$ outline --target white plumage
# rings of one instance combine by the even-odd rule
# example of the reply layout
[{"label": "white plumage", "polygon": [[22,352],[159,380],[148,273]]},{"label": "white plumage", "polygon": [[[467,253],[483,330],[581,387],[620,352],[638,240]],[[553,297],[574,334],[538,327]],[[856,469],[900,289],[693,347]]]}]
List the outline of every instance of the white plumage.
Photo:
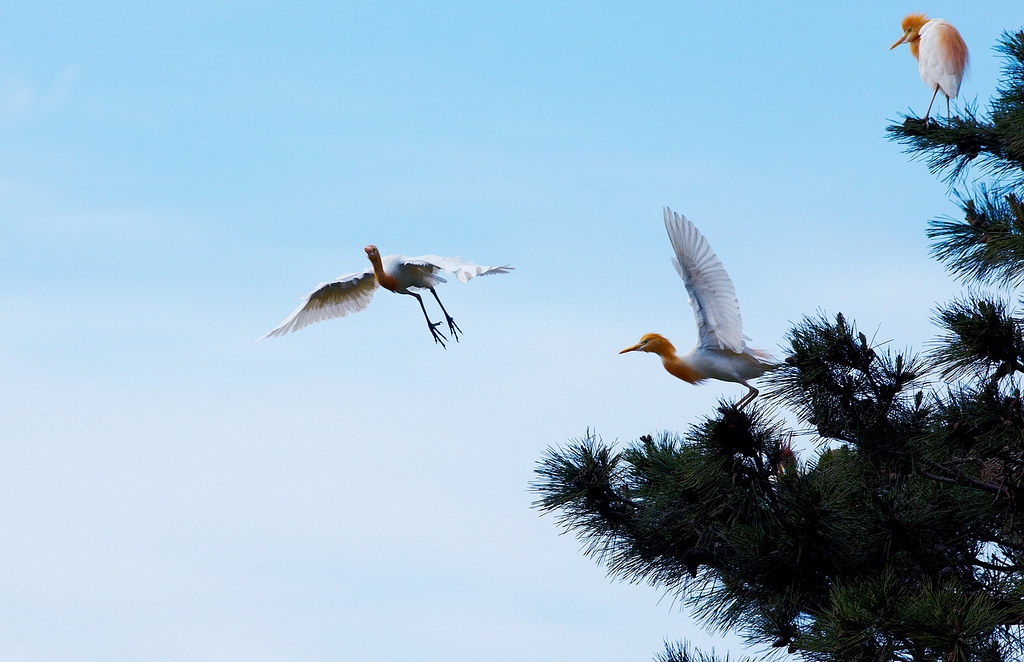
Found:
[{"label": "white plumage", "polygon": [[378,286],[371,269],[366,271],[339,277],[336,281],[321,283],[316,289],[305,296],[297,309],[277,327],[259,339],[282,336],[323,320],[344,317],[350,313],[360,311],[368,306]]},{"label": "white plumage", "polygon": [[672,258],[673,265],[684,282],[695,317],[699,337],[698,346],[703,348],[728,349],[737,353],[744,353],[745,347],[741,316],[733,283],[706,239],[686,217],[664,208],[664,222],[675,254]]},{"label": "white plumage", "polygon": [[951,24],[942,19],[930,19],[920,30],[920,41],[918,57],[919,73],[923,82],[934,92],[938,87],[948,99],[957,98],[963,76],[963,63],[958,62],[954,53],[943,45],[952,38],[960,39],[959,34]]}]

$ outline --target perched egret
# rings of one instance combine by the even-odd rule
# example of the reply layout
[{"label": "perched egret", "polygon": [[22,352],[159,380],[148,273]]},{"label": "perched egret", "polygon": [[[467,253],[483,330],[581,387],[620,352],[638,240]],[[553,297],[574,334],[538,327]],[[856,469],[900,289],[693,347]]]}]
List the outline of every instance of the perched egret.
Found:
[{"label": "perched egret", "polygon": [[711,379],[740,383],[750,390],[736,405],[738,410],[755,398],[759,392],[748,382],[776,366],[767,353],[747,347],[742,330],[742,321],[733,283],[705,238],[687,218],[664,208],[664,222],[675,253],[673,263],[684,283],[695,315],[699,339],[697,345],[683,356],[678,356],[674,346],[663,336],[653,333],[644,335],[637,344],[622,350],[620,354],[633,351],[653,352],[659,355],[666,370],[673,375],[692,384]]},{"label": "perched egret", "polygon": [[942,19],[929,19],[923,14],[909,14],[902,21],[903,36],[891,46],[890,50],[903,43],[908,41],[911,54],[918,60],[920,77],[933,93],[923,120],[927,123],[931,108],[939,89],[946,95],[947,109],[947,122],[949,118],[949,100],[957,96],[968,62],[968,49],[956,28]]},{"label": "perched egret", "polygon": [[437,301],[445,317],[451,335],[457,341],[461,330],[443,306],[434,288],[437,284],[448,282],[437,273],[443,271],[454,275],[464,283],[477,276],[506,273],[515,268],[507,265],[494,267],[482,266],[456,258],[435,256],[407,257],[400,255],[381,256],[376,246],[371,245],[364,248],[372,267],[362,272],[343,276],[332,282],[324,283],[304,298],[302,304],[282,323],[260,339],[284,335],[320,321],[345,316],[349,313],[363,310],[370,302],[378,286],[399,294],[412,296],[418,300],[434,340],[444,348],[447,338],[437,328],[442,322],[432,323],[420,295],[412,290],[417,289],[429,290]]}]

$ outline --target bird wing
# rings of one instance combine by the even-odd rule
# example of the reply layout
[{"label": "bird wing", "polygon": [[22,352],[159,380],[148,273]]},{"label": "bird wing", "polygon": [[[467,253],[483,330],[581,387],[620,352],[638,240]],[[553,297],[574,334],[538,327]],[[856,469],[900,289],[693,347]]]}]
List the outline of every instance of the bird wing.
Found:
[{"label": "bird wing", "polygon": [[968,60],[967,48],[955,27],[941,19],[932,19],[927,22],[920,32],[919,55],[919,72],[923,81],[930,87],[938,85],[949,99],[957,97],[959,89]]},{"label": "bird wing", "polygon": [[737,353],[744,353],[745,347],[740,311],[732,281],[706,239],[686,217],[673,212],[667,206],[664,210],[664,219],[667,231],[675,253],[673,264],[684,282],[695,316],[698,329],[700,348],[728,349]]},{"label": "bird wing", "polygon": [[370,269],[362,272],[343,276],[332,282],[321,283],[317,289],[307,295],[297,309],[277,327],[259,339],[280,336],[299,330],[314,323],[328,319],[344,317],[349,313],[361,311],[369,304],[378,285]]},{"label": "bird wing", "polygon": [[446,257],[430,255],[407,259],[412,263],[419,261],[439,267],[446,272],[455,275],[459,281],[465,283],[475,277],[496,274],[503,274],[515,269],[509,265],[494,266],[496,267],[478,265],[472,262],[465,261],[458,257]]}]

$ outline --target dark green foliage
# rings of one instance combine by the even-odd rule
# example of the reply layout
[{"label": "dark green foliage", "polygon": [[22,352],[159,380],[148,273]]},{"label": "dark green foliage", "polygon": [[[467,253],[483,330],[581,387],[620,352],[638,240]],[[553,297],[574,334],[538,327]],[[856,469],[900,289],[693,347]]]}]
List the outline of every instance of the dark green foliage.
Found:
[{"label": "dark green foliage", "polygon": [[864,336],[839,314],[834,325],[824,318],[807,318],[788,334],[792,352],[786,361],[787,368],[775,372],[771,378],[774,395],[784,394],[790,406],[816,428],[821,437],[871,444],[871,439],[884,435],[903,437],[919,425],[921,400],[916,392],[908,390],[918,378],[923,368],[916,356],[877,354]]},{"label": "dark green foliage", "polygon": [[963,222],[946,217],[929,222],[928,235],[933,241],[932,254],[963,281],[988,284],[1018,286],[1024,275],[1024,206],[1013,192],[997,195],[980,185],[973,199],[960,198],[960,205],[966,215]]},{"label": "dark green foliage", "polygon": [[[664,653],[658,654],[655,658],[655,662],[729,662],[731,658],[727,655],[723,658],[716,657],[713,650],[710,654],[695,649],[691,649],[687,643],[683,643],[665,642],[666,649]],[[751,662],[750,658],[743,657],[737,660],[737,662]]]},{"label": "dark green foliage", "polygon": [[1000,645],[1000,637],[993,635],[1010,616],[983,593],[967,594],[955,583],[936,585],[925,582],[915,587],[909,587],[892,573],[884,573],[876,578],[836,588],[831,596],[834,607],[817,622],[818,628],[807,635],[806,642],[810,650],[806,657],[813,660],[954,660],[997,661],[1016,658],[1004,656],[1012,651]]},{"label": "dark green foliage", "polygon": [[[767,377],[768,389],[744,412],[727,403],[682,436],[666,432],[644,436],[618,450],[591,433],[563,448],[549,449],[537,468],[536,505],[587,542],[586,550],[619,578],[657,585],[682,601],[710,627],[735,630],[773,655],[792,654],[811,661],[1018,662],[1024,658],[1024,404],[1019,387],[1024,365],[1024,321],[1005,299],[978,290],[937,308],[934,318],[941,331],[925,356],[877,348],[842,315],[806,317],[788,333],[788,359]],[[1008,63],[988,120],[979,119],[973,110],[954,120],[925,123],[909,118],[889,134],[955,181],[976,161],[995,179],[961,200],[965,221],[934,221],[929,228],[934,254],[954,275],[974,284],[1013,288],[1024,280],[1024,32],[1004,35],[1000,48]],[[669,642],[658,662],[719,662],[717,657]],[[808,434],[817,444],[816,456],[797,463],[789,444],[796,434]],[[789,431],[777,413],[792,411],[802,428]]]},{"label": "dark green foliage", "polygon": [[892,138],[908,145],[908,152],[925,155],[929,170],[935,173],[945,172],[947,181],[953,182],[960,178],[976,158],[982,157],[983,161],[1007,158],[1007,153],[1011,152],[1009,157],[1024,164],[1024,155],[1013,153],[994,123],[978,117],[975,109],[968,107],[961,116],[954,116],[947,120],[935,117],[924,120],[906,116],[903,123],[887,127]]},{"label": "dark green foliage", "polygon": [[1000,300],[976,294],[972,294],[961,300],[954,301],[940,308],[936,315],[936,323],[947,332],[940,337],[932,354],[934,361],[942,370],[942,377],[962,377],[972,372],[980,376],[988,376],[995,368],[992,378],[996,381],[1019,370],[1024,362],[1024,336],[1022,336],[1020,320],[1007,316],[1006,303]]}]

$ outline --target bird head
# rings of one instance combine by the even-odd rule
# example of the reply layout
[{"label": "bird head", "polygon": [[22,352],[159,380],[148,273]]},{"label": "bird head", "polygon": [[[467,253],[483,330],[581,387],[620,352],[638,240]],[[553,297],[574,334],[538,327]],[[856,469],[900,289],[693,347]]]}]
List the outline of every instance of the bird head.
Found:
[{"label": "bird head", "polygon": [[901,26],[903,30],[903,36],[891,46],[890,50],[905,42],[909,42],[913,45],[919,38],[919,32],[928,20],[925,14],[909,14],[903,20]]},{"label": "bird head", "polygon": [[377,256],[379,257],[379,251],[375,245],[367,245],[364,250],[368,257]]},{"label": "bird head", "polygon": [[675,349],[671,342],[667,339],[659,334],[654,333],[644,334],[637,344],[620,351],[620,354],[633,351],[640,351],[656,353],[660,355],[666,353],[674,353]]}]

